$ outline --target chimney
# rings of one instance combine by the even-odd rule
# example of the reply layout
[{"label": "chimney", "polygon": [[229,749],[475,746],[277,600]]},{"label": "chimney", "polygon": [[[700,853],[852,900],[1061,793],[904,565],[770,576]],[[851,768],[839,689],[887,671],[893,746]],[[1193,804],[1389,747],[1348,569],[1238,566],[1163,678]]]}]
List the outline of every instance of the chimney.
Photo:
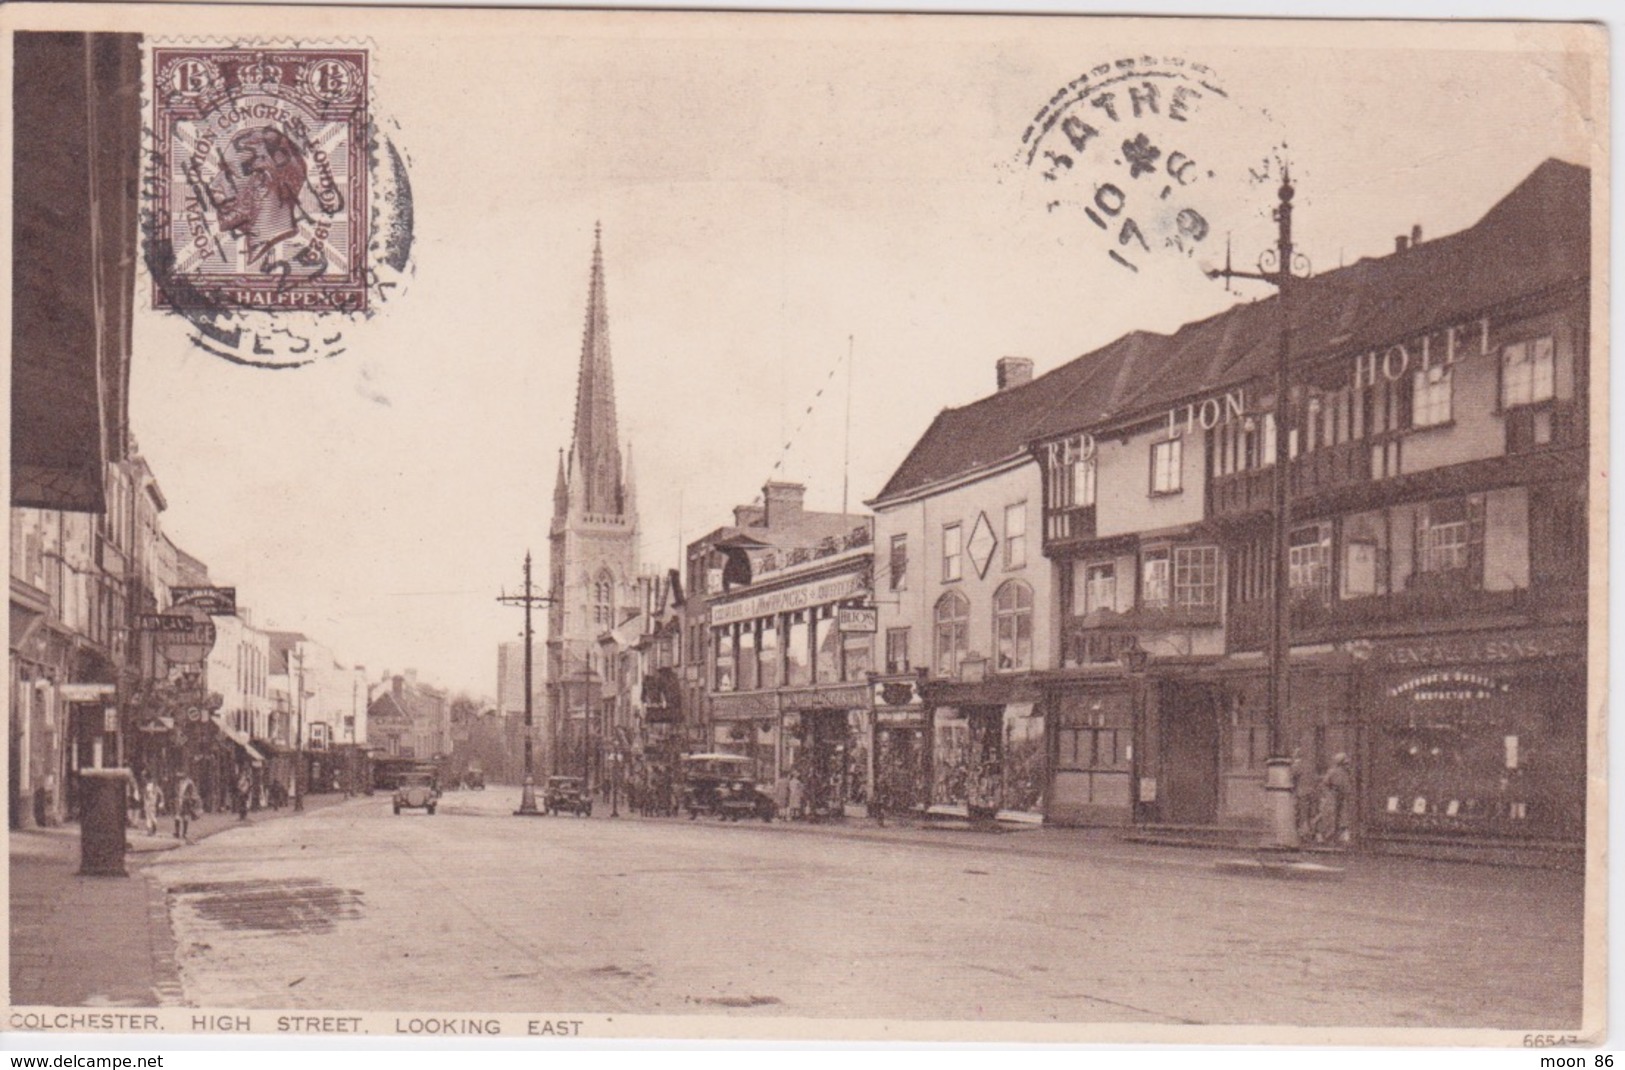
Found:
[{"label": "chimney", "polygon": [[404,678],[400,675],[395,675],[391,677],[391,692],[394,699],[398,702],[402,701],[403,693]]},{"label": "chimney", "polygon": [[999,359],[996,364],[997,390],[1001,391],[1031,382],[1033,375],[1033,362],[1030,358],[1007,356]]},{"label": "chimney", "polygon": [[738,505],[733,510],[735,526],[742,528],[762,525],[765,521],[766,509],[764,505]]},{"label": "chimney", "polygon": [[1395,253],[1403,253],[1407,248],[1407,236],[1402,234],[1395,236],[1394,240],[1395,244]]},{"label": "chimney", "polygon": [[763,489],[763,524],[768,527],[792,521],[803,513],[805,489],[805,484],[782,482],[768,482]]},{"label": "chimney", "polygon": [[1410,237],[1410,246],[1414,248],[1422,243],[1422,228],[1420,224],[1414,224],[1411,230]]}]

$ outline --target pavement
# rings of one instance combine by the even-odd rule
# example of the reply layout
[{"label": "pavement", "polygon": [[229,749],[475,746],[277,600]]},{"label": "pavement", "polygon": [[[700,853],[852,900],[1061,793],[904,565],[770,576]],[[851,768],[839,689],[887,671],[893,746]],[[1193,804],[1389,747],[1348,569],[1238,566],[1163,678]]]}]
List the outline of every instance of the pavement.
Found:
[{"label": "pavement", "polygon": [[512,820],[516,789],[448,793],[435,814],[392,814],[387,798],[355,799],[293,821],[273,822],[145,859],[140,869],[166,893],[184,1002],[199,1006],[452,1012],[531,1011],[1027,1021],[1575,1029],[1579,1016],[1584,882],[1578,875],[1367,856],[1338,858],[1342,881],[1263,880],[1223,870],[1224,852],[1118,843],[1109,832],[1035,828],[993,833],[928,825],[808,824],[595,816]]},{"label": "pavement", "polygon": [[[246,823],[232,813],[208,813],[191,824],[189,844],[173,837],[171,822],[162,822],[159,835],[150,837],[138,829],[128,829],[127,877],[79,876],[80,832],[77,824],[9,831],[10,1006],[171,1006],[185,1002],[175,961],[168,908],[163,889],[144,875],[141,862],[165,852],[189,849],[217,834],[295,816],[294,810],[254,812]],[[344,802],[344,795],[307,796],[307,814]]]}]

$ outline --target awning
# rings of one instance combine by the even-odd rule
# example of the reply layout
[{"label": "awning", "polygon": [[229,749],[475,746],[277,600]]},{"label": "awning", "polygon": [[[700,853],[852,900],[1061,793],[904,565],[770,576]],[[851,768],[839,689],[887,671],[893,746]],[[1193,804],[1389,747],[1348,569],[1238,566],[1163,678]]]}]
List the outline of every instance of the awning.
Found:
[{"label": "awning", "polygon": [[265,758],[252,744],[247,733],[241,732],[231,728],[216,716],[215,724],[222,734],[243,751],[244,755],[255,765],[264,765]]}]

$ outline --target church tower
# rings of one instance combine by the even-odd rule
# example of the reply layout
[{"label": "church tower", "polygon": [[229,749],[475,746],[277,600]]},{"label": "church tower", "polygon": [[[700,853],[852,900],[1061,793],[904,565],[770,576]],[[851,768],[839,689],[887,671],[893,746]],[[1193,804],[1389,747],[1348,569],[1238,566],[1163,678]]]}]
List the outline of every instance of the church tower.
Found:
[{"label": "church tower", "polygon": [[586,776],[592,760],[590,723],[597,714],[605,668],[600,662],[599,636],[619,623],[621,613],[637,606],[637,516],[628,463],[624,463],[618,436],[600,231],[596,227],[585,322],[579,364],[573,434],[569,452],[558,460],[550,536],[550,604],[548,622],[548,723],[554,775]]}]

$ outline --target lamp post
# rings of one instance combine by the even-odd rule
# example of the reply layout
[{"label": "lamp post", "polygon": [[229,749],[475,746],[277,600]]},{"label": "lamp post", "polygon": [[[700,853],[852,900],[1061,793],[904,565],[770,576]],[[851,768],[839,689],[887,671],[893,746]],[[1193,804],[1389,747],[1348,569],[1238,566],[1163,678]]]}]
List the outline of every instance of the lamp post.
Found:
[{"label": "lamp post", "polygon": [[1270,823],[1266,848],[1293,850],[1299,846],[1289,755],[1285,737],[1285,716],[1290,694],[1289,573],[1291,428],[1290,384],[1291,306],[1299,271],[1308,274],[1308,259],[1295,251],[1292,239],[1292,202],[1295,192],[1288,170],[1284,167],[1274,217],[1279,227],[1275,247],[1261,254],[1257,273],[1232,270],[1228,250],[1225,268],[1207,271],[1208,278],[1247,279],[1265,282],[1277,288],[1278,335],[1275,374],[1275,434],[1272,524],[1272,602],[1268,663],[1268,726],[1269,756],[1266,762],[1266,802]]},{"label": "lamp post", "polygon": [[525,736],[524,741],[524,774],[520,807],[514,812],[514,816],[539,816],[542,812],[536,806],[534,782],[533,731],[533,635],[532,614],[535,606],[552,603],[551,597],[535,594],[532,582],[532,556],[527,550],[523,569],[524,585],[522,594],[508,595],[505,591],[497,598],[502,604],[523,606],[524,612],[524,654],[523,671]]}]

